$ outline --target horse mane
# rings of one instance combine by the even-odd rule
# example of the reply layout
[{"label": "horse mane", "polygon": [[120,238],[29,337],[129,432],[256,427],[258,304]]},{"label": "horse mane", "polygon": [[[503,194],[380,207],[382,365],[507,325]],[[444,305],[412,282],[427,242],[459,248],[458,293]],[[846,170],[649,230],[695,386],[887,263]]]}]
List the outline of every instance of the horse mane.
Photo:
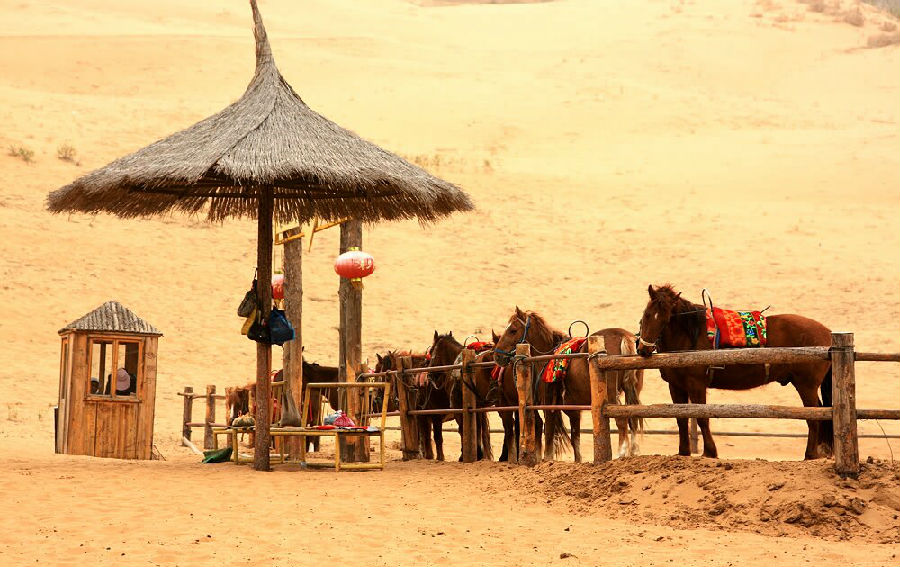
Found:
[{"label": "horse mane", "polygon": [[[551,327],[541,315],[533,311],[527,311],[525,312],[529,320],[529,332],[546,343],[554,347],[563,341],[567,338],[566,334]],[[511,323],[519,317],[515,312],[508,321]]]},{"label": "horse mane", "polygon": [[700,336],[706,330],[706,317],[704,305],[696,304],[686,299],[682,298],[680,293],[675,291],[671,284],[665,284],[655,289],[651,302],[658,310],[671,312],[669,326],[674,327],[690,337],[694,349]]}]

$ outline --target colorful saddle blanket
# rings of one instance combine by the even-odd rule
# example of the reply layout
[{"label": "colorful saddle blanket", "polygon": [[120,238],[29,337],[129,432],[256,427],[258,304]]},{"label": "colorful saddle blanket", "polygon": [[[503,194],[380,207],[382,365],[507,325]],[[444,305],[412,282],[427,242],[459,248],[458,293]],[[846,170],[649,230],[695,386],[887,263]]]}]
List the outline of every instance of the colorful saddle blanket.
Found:
[{"label": "colorful saddle blanket", "polygon": [[[548,362],[542,373],[542,380],[547,383],[553,383],[565,377],[570,359],[555,359]],[[555,350],[554,354],[569,354],[578,352],[586,340],[586,337],[577,337],[564,342]]]},{"label": "colorful saddle blanket", "polygon": [[492,380],[497,381],[501,381],[504,373],[505,368],[496,364],[491,371],[491,376]]},{"label": "colorful saddle blanket", "polygon": [[726,310],[713,307],[712,312],[708,308],[706,312],[707,320],[707,335],[714,348],[742,348],[765,347],[767,343],[766,322],[765,316],[759,311],[740,311]]}]

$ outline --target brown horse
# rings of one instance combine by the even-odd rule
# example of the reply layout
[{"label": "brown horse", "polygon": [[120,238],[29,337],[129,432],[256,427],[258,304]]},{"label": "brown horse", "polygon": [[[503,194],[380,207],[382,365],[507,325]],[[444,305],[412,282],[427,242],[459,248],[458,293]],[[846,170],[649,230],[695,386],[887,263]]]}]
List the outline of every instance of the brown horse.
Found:
[{"label": "brown horse", "polygon": [[[413,369],[427,367],[430,353],[412,353],[408,351],[388,351],[385,355],[376,354],[377,360],[375,372],[387,372],[397,370],[399,366],[399,359],[405,356],[410,356]],[[425,416],[416,416],[420,439],[419,451],[429,459],[434,459],[434,454],[430,439],[430,432],[431,422],[425,420]],[[426,381],[425,373],[420,373],[413,376],[408,374],[405,379],[407,388],[415,392],[415,403],[417,409],[425,409],[418,407]],[[399,403],[397,381],[402,377],[393,373],[388,379],[391,384],[391,396],[388,402],[388,411],[399,411]],[[439,460],[443,460],[442,433],[439,423],[434,435],[438,441]],[[383,401],[379,392],[374,399],[372,413],[380,412]],[[428,438],[427,444],[423,439],[427,432]],[[403,434],[401,430],[401,438]]]},{"label": "brown horse", "polygon": [[[463,407],[462,400],[462,388],[470,388],[475,395],[476,401],[476,407],[486,407],[490,404],[487,399],[487,394],[490,387],[489,374],[473,372],[472,384],[463,380],[460,370],[428,372],[429,383],[436,387],[443,389],[449,402],[449,408],[458,409]],[[464,347],[453,337],[452,332],[445,335],[440,335],[435,331],[432,347],[429,351],[431,355],[429,363],[431,367],[457,364],[461,363],[461,353]],[[477,459],[493,460],[491,445],[489,421],[486,413],[477,413],[476,418],[476,427],[478,438]],[[462,439],[462,418],[460,414],[455,414],[453,418],[457,424]]]},{"label": "brown horse", "polygon": [[[476,387],[480,387],[486,380],[489,384],[485,396],[489,404],[505,407],[518,406],[518,394],[514,372],[510,369],[502,367],[496,364],[493,368],[475,368],[475,379]],[[504,442],[499,461],[504,462],[509,461],[518,462],[519,416],[517,411],[498,411],[504,430]],[[494,350],[490,350],[479,355],[477,361],[484,362],[495,360]],[[537,437],[541,436],[543,429],[543,420],[536,415],[536,427]],[[498,342],[500,337],[492,331],[492,341],[495,346]]]},{"label": "brown horse", "polygon": [[[705,404],[707,388],[734,390],[747,390],[775,381],[783,385],[790,383],[796,388],[805,407],[817,407],[822,405],[817,392],[820,388],[826,405],[831,405],[831,365],[827,360],[807,363],[783,364],[732,365],[711,371],[705,367],[660,369],[661,376],[668,384],[673,403],[694,403]],[[651,284],[648,288],[650,299],[642,315],[639,354],[649,357],[653,351],[664,352],[691,350],[707,350],[713,348],[706,332],[706,307],[682,298],[669,284],[655,288]],[[826,346],[831,345],[831,331],[820,323],[799,315],[786,314],[767,316],[767,342],[770,347]],[[833,440],[833,426],[831,421],[810,421],[805,459],[817,458],[821,442],[823,451],[830,454]],[[703,455],[714,458],[718,456],[707,418],[698,418],[697,422],[702,432],[704,443]],[[686,418],[678,418],[679,440],[679,455],[690,455]]]},{"label": "brown horse", "polygon": [[[517,344],[530,344],[533,355],[549,354],[570,337],[563,333],[550,327],[540,315],[532,311],[524,312],[516,307],[507,327],[495,347],[495,360],[507,366],[512,359]],[[549,384],[542,381],[539,372],[533,372],[537,403],[544,405],[591,405],[589,368],[587,358],[570,359],[564,378]],[[577,410],[566,410],[570,423],[570,440],[565,437],[565,431],[559,411],[545,411],[545,428],[544,435],[549,459],[549,451],[552,446],[554,456],[558,455],[571,443],[576,462],[581,462],[580,439],[580,422],[581,412]],[[608,400],[612,403],[618,403],[620,393],[624,395],[627,404],[640,404],[639,395],[643,385],[643,376],[641,370],[607,372]],[[623,329],[609,328],[593,333],[604,338],[607,353],[612,355],[635,354],[635,335]],[[616,422],[619,433],[619,456],[632,455],[639,451],[635,435],[643,429],[643,421],[637,418],[617,418]],[[587,353],[587,341],[578,352]],[[539,457],[542,451],[539,446],[537,452]]]},{"label": "brown horse", "polygon": [[[313,384],[339,382],[339,368],[321,365],[315,362],[309,363],[303,358],[302,363],[302,379],[301,390],[306,396],[306,384]],[[328,400],[330,407],[334,410],[340,408],[337,389],[329,389],[326,393],[321,390],[313,390],[318,392],[319,396],[310,400],[308,414],[305,418],[305,426],[315,425],[321,423],[322,402],[323,398]],[[305,437],[307,444],[307,449],[313,451],[319,451],[320,437],[316,436]],[[274,376],[275,381],[283,380],[283,370],[279,370]]]}]

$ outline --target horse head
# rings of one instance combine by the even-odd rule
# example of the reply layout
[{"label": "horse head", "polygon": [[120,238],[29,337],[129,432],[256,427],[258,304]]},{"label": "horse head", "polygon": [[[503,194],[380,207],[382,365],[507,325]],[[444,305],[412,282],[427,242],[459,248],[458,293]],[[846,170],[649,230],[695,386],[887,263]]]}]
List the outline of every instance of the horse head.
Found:
[{"label": "horse head", "polygon": [[681,299],[681,293],[676,291],[668,284],[656,288],[652,284],[648,286],[649,301],[640,320],[640,329],[638,343],[638,353],[642,356],[650,356],[658,347],[658,343],[663,331],[668,325],[674,310]]},{"label": "horse head", "polygon": [[552,349],[563,337],[562,333],[551,329],[542,317],[534,311],[523,311],[517,306],[510,317],[506,328],[498,338],[495,334],[494,359],[499,366],[507,366],[515,355],[516,346],[520,344],[529,344],[536,350],[540,352],[546,352]]}]

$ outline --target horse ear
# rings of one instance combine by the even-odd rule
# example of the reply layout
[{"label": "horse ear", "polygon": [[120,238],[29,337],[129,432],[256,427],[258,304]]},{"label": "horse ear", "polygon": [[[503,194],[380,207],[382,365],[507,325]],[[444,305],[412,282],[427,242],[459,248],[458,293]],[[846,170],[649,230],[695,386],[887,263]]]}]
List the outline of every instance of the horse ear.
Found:
[{"label": "horse ear", "polygon": [[519,319],[524,319],[526,315],[525,314],[517,305],[515,308],[517,317],[521,318]]},{"label": "horse ear", "polygon": [[439,336],[438,332],[435,329],[434,334],[433,341],[437,341]]},{"label": "horse ear", "polygon": [[651,298],[655,296],[655,291],[653,288],[652,284],[649,284],[648,287],[648,293]]},{"label": "horse ear", "polygon": [[383,360],[382,356],[380,354],[376,353],[376,356],[379,363],[381,363]]},{"label": "horse ear", "polygon": [[499,342],[500,337],[495,333],[493,329],[491,330],[492,338],[492,339],[495,344]]},{"label": "horse ear", "polygon": [[452,329],[448,334],[449,337],[453,337],[452,333]]}]

